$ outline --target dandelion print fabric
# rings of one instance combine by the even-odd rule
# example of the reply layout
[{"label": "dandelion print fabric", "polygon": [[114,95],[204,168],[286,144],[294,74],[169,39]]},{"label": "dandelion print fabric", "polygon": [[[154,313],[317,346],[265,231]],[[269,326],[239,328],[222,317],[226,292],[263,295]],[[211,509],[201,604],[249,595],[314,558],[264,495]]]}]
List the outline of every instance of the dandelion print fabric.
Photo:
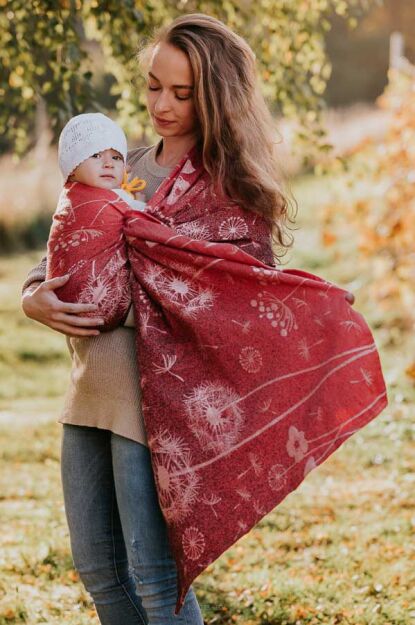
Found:
[{"label": "dandelion print fabric", "polygon": [[65,285],[55,291],[58,297],[65,301],[98,305],[98,312],[83,314],[87,316],[102,316],[107,320],[106,329],[110,330],[120,324],[126,317],[131,302],[130,275],[127,258],[127,253],[123,231],[124,216],[131,208],[112,191],[93,187],[77,182],[65,184],[60,196],[53,220],[48,242],[47,267],[47,279],[70,273],[71,278]]},{"label": "dandelion print fabric", "polygon": [[151,199],[144,213],[129,212],[123,218],[123,237],[132,272],[131,288],[136,320],[137,352],[145,422],[160,505],[167,523],[170,542],[178,571],[177,615],[194,578],[274,508],[347,439],[379,414],[388,402],[377,348],[364,318],[345,300],[345,290],[312,274],[298,270],[279,270],[273,266],[268,232],[260,216],[218,198],[195,149],[186,156]]}]

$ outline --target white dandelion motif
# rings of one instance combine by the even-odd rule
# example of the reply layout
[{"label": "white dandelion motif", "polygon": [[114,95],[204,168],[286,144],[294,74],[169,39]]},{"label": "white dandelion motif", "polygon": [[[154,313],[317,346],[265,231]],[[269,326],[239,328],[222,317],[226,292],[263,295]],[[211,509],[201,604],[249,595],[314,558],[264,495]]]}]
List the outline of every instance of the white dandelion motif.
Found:
[{"label": "white dandelion motif", "polygon": [[198,560],[201,556],[205,548],[205,541],[203,533],[197,528],[193,526],[190,526],[185,529],[183,533],[182,543],[184,552],[189,559],[194,560]]},{"label": "white dandelion motif", "polygon": [[241,531],[242,532],[246,532],[248,526],[244,521],[240,520],[238,520],[237,524]]},{"label": "white dandelion motif", "polygon": [[239,361],[242,368],[249,373],[256,373],[261,369],[262,365],[262,357],[260,351],[252,347],[245,347],[241,349],[239,356]]},{"label": "white dandelion motif", "polygon": [[309,416],[319,422],[321,422],[323,419],[323,410],[321,406],[318,406],[316,410],[312,412],[309,413]]},{"label": "white dandelion motif", "polygon": [[174,308],[179,307],[182,315],[193,318],[201,311],[206,310],[212,307],[215,300],[215,295],[211,288],[204,288],[200,285],[195,283],[189,278],[185,278],[173,272],[169,272],[158,267],[150,267],[144,274],[145,281],[165,300],[164,304]]},{"label": "white dandelion motif", "polygon": [[268,483],[271,489],[275,491],[279,491],[285,487],[287,480],[285,473],[284,465],[279,464],[275,464],[269,469],[268,476]]},{"label": "white dandelion motif", "polygon": [[272,327],[277,328],[281,336],[286,337],[292,329],[298,329],[298,327],[294,315],[288,306],[283,302],[271,294],[264,291],[259,293],[258,294],[258,299],[253,299],[250,303],[252,307],[257,308],[260,318],[264,318],[270,321]]},{"label": "white dandelion motif", "polygon": [[315,342],[310,345],[309,344],[306,338],[304,338],[299,341],[298,347],[298,351],[301,357],[302,356],[305,360],[309,360],[311,356],[311,349],[316,346],[324,342],[324,339]]},{"label": "white dandelion motif", "polygon": [[184,383],[184,379],[180,376],[172,371],[172,369],[176,363],[177,359],[177,355],[170,355],[162,354],[163,365],[159,365],[153,362],[154,367],[153,369],[156,374],[169,374],[177,378]]},{"label": "white dandelion motif", "polygon": [[62,234],[58,239],[54,248],[55,253],[58,249],[66,250],[70,247],[77,247],[81,245],[81,244],[100,237],[103,235],[102,231],[91,229],[83,229],[74,231],[66,235]]},{"label": "white dandelion motif", "polygon": [[265,413],[270,408],[272,401],[272,399],[267,399],[266,401],[265,399],[259,408],[259,412],[261,413]]},{"label": "white dandelion motif", "polygon": [[194,388],[189,395],[185,396],[185,406],[188,417],[188,426],[196,437],[203,448],[218,453],[230,449],[237,441],[243,425],[244,418],[241,410],[238,405],[239,396],[230,388],[214,382],[205,382]]},{"label": "white dandelion motif", "polygon": [[244,238],[248,232],[248,227],[245,221],[240,217],[229,217],[229,218],[221,222],[219,229],[219,236],[223,239],[227,239],[231,240]]},{"label": "white dandelion motif", "polygon": [[98,305],[100,314],[105,316],[110,315],[117,310],[121,312],[131,304],[131,298],[128,277],[128,270],[123,266],[124,262],[122,258],[112,258],[98,276],[95,275],[95,260],[92,264],[92,269],[91,274],[79,295],[78,303],[92,303]]},{"label": "white dandelion motif", "polygon": [[319,296],[324,299],[329,299],[328,291],[320,291],[318,292],[318,296]]},{"label": "white dandelion motif", "polygon": [[165,284],[165,294],[172,299],[178,303],[181,303],[185,301],[189,298],[192,289],[190,281],[183,278],[179,277],[173,275],[166,279]]},{"label": "white dandelion motif", "polygon": [[[83,260],[80,260],[69,268],[67,269],[66,273],[70,275],[72,275],[76,273],[81,269],[87,264],[87,261],[82,259]],[[64,262],[62,258],[62,261],[60,261],[59,266],[62,267]]]},{"label": "white dandelion motif", "polygon": [[175,229],[178,233],[193,239],[197,239],[206,240],[211,238],[211,234],[207,225],[205,224],[198,224],[194,222],[189,222],[178,225]]},{"label": "white dandelion motif", "polygon": [[295,297],[292,298],[292,299],[296,307],[300,309],[303,308],[307,308],[309,307],[309,303],[303,299]]},{"label": "white dandelion motif", "polygon": [[352,330],[356,331],[361,334],[362,330],[362,329],[360,325],[355,321],[351,319],[340,322],[340,325],[344,327],[349,332]]},{"label": "white dandelion motif", "polygon": [[241,489],[236,489],[237,494],[240,496],[242,501],[238,502],[233,508],[234,509],[238,508],[241,504],[244,501],[248,501],[250,500],[252,496],[250,492],[245,488],[239,488]]},{"label": "white dandelion motif", "polygon": [[141,312],[139,315],[139,320],[140,326],[142,333],[143,336],[147,336],[150,329],[157,331],[163,334],[167,334],[167,331],[162,330],[158,328],[155,326],[150,325],[149,320],[150,322],[150,313],[148,312]]},{"label": "white dandelion motif", "polygon": [[148,442],[151,447],[155,479],[158,485],[158,489],[160,504],[166,519],[173,522],[179,522],[189,514],[198,496],[200,479],[195,471],[191,470],[192,460],[190,451],[183,439],[164,430],[154,435]]},{"label": "white dandelion motif", "polygon": [[308,443],[305,437],[304,432],[300,431],[294,426],[290,426],[289,431],[289,436],[286,447],[289,456],[295,458],[296,463],[297,462],[301,461],[304,457],[308,449]]},{"label": "white dandelion motif", "polygon": [[255,500],[254,499],[253,506],[255,511],[257,515],[264,515],[266,512],[265,508],[261,505],[259,501]]},{"label": "white dandelion motif", "polygon": [[359,368],[362,376],[360,379],[355,380],[351,380],[350,383],[354,384],[356,383],[360,383],[364,382],[368,387],[372,386],[373,382],[373,374],[369,371],[363,368]]},{"label": "white dandelion motif", "polygon": [[250,332],[251,326],[251,321],[247,320],[249,321],[240,322],[236,320],[233,319],[232,322],[241,327],[242,331],[243,334],[247,334]]},{"label": "white dandelion motif", "polygon": [[209,497],[205,495],[202,497],[202,502],[207,505],[211,507],[212,511],[216,518],[218,516],[215,507],[222,499],[222,498],[217,495],[213,493],[209,496]]},{"label": "white dandelion motif", "polygon": [[247,469],[246,469],[237,476],[238,479],[242,478],[242,477],[250,471],[253,470],[256,477],[257,476],[258,477],[261,473],[263,469],[261,462],[260,462],[255,454],[249,451],[248,456],[248,457],[250,464]]},{"label": "white dandelion motif", "polygon": [[194,318],[200,312],[212,308],[216,297],[214,293],[210,288],[205,288],[199,287],[197,294],[193,297],[189,298],[182,310],[182,314],[190,318]]},{"label": "white dandelion motif", "polygon": [[96,278],[91,276],[86,283],[79,295],[78,302],[81,303],[88,303],[95,304],[100,307],[100,312],[107,308],[107,303],[113,301],[112,297],[111,278],[104,275],[100,275]]},{"label": "white dandelion motif", "polygon": [[147,285],[156,289],[163,283],[164,279],[165,272],[160,266],[150,264],[146,270],[143,274],[143,280]]},{"label": "white dandelion motif", "polygon": [[314,317],[313,315],[313,322],[320,326],[321,327],[325,327],[325,323],[323,319],[321,319],[321,317],[315,315]]},{"label": "white dandelion motif", "polygon": [[253,273],[257,275],[259,284],[264,285],[268,284],[271,281],[279,281],[280,276],[278,269],[267,269],[256,267],[252,267]]}]

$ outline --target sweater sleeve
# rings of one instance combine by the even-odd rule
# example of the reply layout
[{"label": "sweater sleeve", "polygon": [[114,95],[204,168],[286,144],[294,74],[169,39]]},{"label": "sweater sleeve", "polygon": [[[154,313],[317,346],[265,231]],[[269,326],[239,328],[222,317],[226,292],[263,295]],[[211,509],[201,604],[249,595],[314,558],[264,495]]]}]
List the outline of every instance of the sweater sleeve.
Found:
[{"label": "sweater sleeve", "polygon": [[45,255],[41,260],[38,265],[32,268],[29,272],[22,286],[22,294],[24,294],[25,290],[31,286],[34,282],[45,281],[46,277],[46,270],[47,258]]}]

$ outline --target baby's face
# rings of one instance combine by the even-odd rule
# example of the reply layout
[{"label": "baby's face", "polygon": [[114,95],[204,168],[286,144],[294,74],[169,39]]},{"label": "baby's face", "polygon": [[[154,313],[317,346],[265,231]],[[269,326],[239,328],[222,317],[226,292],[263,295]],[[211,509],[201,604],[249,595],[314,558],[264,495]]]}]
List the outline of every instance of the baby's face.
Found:
[{"label": "baby's face", "polygon": [[125,168],[123,159],[120,153],[113,149],[106,149],[91,156],[84,161],[74,170],[69,178],[70,181],[77,181],[92,186],[100,188],[109,189],[120,187],[122,182]]}]

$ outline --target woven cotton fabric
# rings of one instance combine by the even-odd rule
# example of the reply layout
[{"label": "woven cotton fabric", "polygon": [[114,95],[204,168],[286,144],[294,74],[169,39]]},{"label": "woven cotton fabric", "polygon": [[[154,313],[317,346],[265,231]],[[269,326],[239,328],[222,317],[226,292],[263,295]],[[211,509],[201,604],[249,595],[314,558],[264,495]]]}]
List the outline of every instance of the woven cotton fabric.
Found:
[{"label": "woven cotton fabric", "polygon": [[[303,481],[306,476],[357,431],[371,421],[388,404],[378,351],[364,318],[345,300],[346,290],[311,273],[292,269],[279,270],[271,265],[269,235],[261,217],[216,196],[196,148],[185,157],[151,199],[142,213],[130,211],[119,216],[120,227],[115,229],[107,261],[125,249],[131,268],[131,285],[136,324],[136,343],[145,421],[159,501],[168,528],[169,540],[178,569],[177,615],[192,581],[230,546],[253,527]],[[76,185],[67,191],[74,216],[61,223],[66,233],[84,230],[97,216],[82,209]],[[84,239],[82,252],[87,262],[79,271],[81,280],[91,278],[91,264],[97,251],[92,249],[91,239]],[[116,305],[106,319],[110,328],[118,314]],[[76,297],[76,280],[69,295],[62,288],[61,296]],[[102,217],[108,203],[95,208]],[[68,254],[65,262],[70,267],[72,260]],[[51,274],[56,263],[52,253]]]}]

